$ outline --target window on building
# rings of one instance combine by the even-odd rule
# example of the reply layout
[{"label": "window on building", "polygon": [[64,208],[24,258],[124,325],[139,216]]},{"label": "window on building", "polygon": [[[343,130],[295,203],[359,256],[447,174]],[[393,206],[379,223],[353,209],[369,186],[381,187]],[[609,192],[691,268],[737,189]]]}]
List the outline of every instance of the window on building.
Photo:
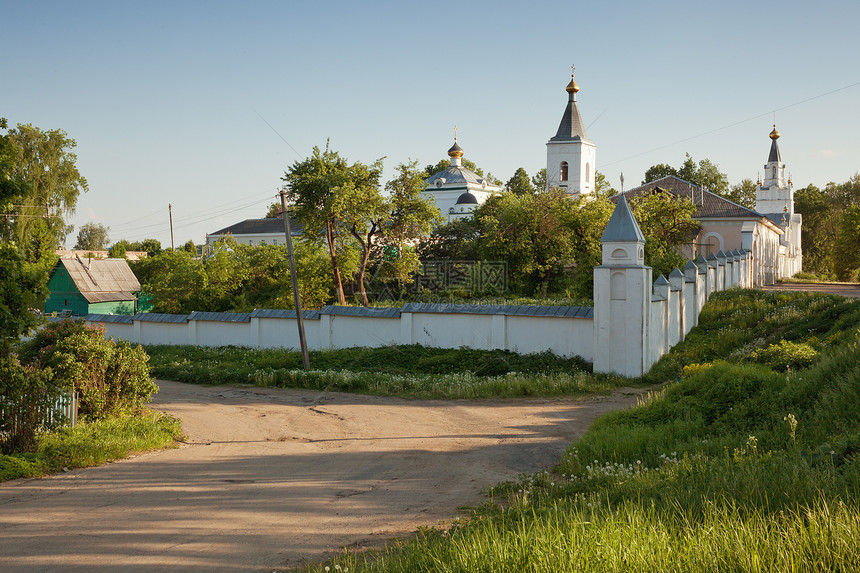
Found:
[{"label": "window on building", "polygon": [[569,170],[568,168],[568,164],[566,161],[561,163],[560,170],[560,180],[563,181],[567,181],[568,179],[568,174]]},{"label": "window on building", "polygon": [[586,184],[590,184],[591,181],[590,176],[590,164],[586,162],[585,171],[585,180]]}]

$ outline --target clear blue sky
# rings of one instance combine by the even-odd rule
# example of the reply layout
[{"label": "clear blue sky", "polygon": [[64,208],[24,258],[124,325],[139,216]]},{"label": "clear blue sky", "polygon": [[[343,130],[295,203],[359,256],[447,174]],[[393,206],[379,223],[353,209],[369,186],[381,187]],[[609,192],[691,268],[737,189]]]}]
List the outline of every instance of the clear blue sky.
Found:
[{"label": "clear blue sky", "polygon": [[169,246],[167,203],[173,204],[176,243],[203,242],[205,234],[244,219],[263,216],[287,167],[327,141],[349,160],[369,162],[386,155],[386,179],[398,163],[417,158],[422,166],[445,158],[456,125],[466,157],[504,181],[520,166],[531,174],[545,166],[545,142],[554,135],[565,104],[571,63],[575,63],[581,113],[597,149],[597,166],[617,189],[623,171],[627,188],[639,183],[650,164],[665,163],[678,167],[688,151],[694,159],[711,158],[734,184],[763,170],[775,110],[782,155],[797,187],[845,181],[860,169],[860,33],[860,3],[855,1],[587,2],[350,2],[334,0],[323,2],[51,2],[2,0],[0,115],[11,122],[62,129],[77,141],[78,165],[91,190],[80,197],[74,225],[96,221],[111,227],[111,240],[154,237]]}]

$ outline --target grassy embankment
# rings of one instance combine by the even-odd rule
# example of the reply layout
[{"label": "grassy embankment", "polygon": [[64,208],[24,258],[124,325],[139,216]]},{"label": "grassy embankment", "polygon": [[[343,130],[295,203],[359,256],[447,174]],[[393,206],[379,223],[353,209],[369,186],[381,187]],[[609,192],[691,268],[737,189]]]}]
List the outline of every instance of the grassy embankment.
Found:
[{"label": "grassy embankment", "polygon": [[657,365],[643,382],[681,378],[632,409],[604,416],[569,450],[555,469],[492,488],[489,502],[448,530],[421,530],[416,537],[378,552],[343,555],[326,564],[308,566],[306,570],[491,572],[526,571],[854,571],[860,560],[860,415],[860,301],[849,302],[835,296],[735,291],[717,294],[702,314],[700,326]]},{"label": "grassy embankment", "polygon": [[0,455],[0,481],[28,477],[36,477],[69,469],[95,466],[126,457],[131,454],[169,447],[180,437],[180,423],[177,419],[157,413],[146,413],[81,423],[73,428],[63,428],[42,436],[37,452]]}]

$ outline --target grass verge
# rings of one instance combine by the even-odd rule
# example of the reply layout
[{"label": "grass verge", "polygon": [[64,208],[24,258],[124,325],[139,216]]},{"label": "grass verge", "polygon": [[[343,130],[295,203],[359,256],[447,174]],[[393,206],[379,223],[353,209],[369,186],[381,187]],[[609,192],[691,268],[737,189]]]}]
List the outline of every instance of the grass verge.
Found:
[{"label": "grass verge", "polygon": [[239,347],[206,348],[186,346],[148,346],[152,375],[158,378],[201,384],[248,384],[429,399],[504,398],[531,396],[581,396],[607,393],[631,382],[618,376],[589,374],[582,359],[559,357],[550,352],[525,355],[499,350],[441,349],[413,345],[376,348],[354,348],[310,353],[311,371],[302,370],[300,353],[279,349],[262,350]]},{"label": "grass verge", "polygon": [[328,563],[307,565],[303,570],[486,572],[521,571],[599,572],[608,571],[852,571],[860,561],[860,374],[860,303],[826,295],[735,290],[715,295],[688,338],[657,364],[644,381],[676,380],[631,409],[608,414],[597,421],[579,442],[573,443],[556,468],[491,487],[489,502],[449,528],[421,530],[413,539],[394,542],[383,550],[361,554],[344,553]]},{"label": "grass verge", "polygon": [[0,481],[29,477],[38,477],[68,469],[94,466],[126,457],[132,454],[169,447],[180,437],[180,422],[175,418],[157,412],[148,412],[140,414],[81,423],[73,428],[65,428],[43,435],[37,452],[6,455],[0,455]]}]

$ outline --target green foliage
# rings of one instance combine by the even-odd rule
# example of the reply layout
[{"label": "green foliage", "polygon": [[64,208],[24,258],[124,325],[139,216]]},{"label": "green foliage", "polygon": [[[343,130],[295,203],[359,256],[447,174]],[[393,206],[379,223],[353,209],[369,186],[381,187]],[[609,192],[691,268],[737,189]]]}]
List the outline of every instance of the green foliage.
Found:
[{"label": "green foliage", "polygon": [[74,249],[85,250],[102,250],[106,249],[109,242],[109,236],[110,228],[98,223],[91,222],[85,224],[80,228]]},{"label": "green foliage", "polygon": [[161,378],[203,384],[248,383],[259,385],[304,388],[420,398],[478,398],[532,396],[583,395],[607,392],[626,381],[620,377],[587,375],[582,359],[557,357],[550,352],[523,356],[509,351],[484,351],[461,348],[457,350],[429,348],[413,345],[381,348],[360,348],[310,352],[310,360],[313,370],[303,371],[300,353],[277,349],[262,350],[234,347],[212,348],[161,346],[148,346],[155,375]]},{"label": "green foliage", "polygon": [[[248,312],[256,308],[294,308],[286,245],[265,245],[255,246],[239,244],[230,238],[217,242],[212,255],[201,261],[185,250],[177,251],[166,250],[157,255],[130,263],[145,292],[154,298],[153,312],[185,314],[195,311],[225,311]],[[302,308],[319,308],[330,300],[330,281],[326,278],[328,262],[325,252],[319,244],[295,238],[294,247]]]},{"label": "green foliage", "polygon": [[751,179],[746,178],[739,183],[731,186],[730,190],[723,195],[728,199],[740,205],[755,210],[757,186]]},{"label": "green foliage", "polygon": [[44,130],[29,124],[18,124],[17,128],[9,130],[5,137],[15,153],[10,176],[25,183],[26,187],[19,187],[20,194],[16,199],[16,206],[10,211],[14,216],[5,220],[7,225],[1,228],[5,240],[14,240],[24,247],[29,262],[37,262],[42,255],[51,255],[63,242],[70,229],[63,218],[74,213],[79,194],[88,190],[87,180],[77,171],[76,156],[72,151],[77,145],[62,129]]},{"label": "green foliage", "polygon": [[101,419],[140,409],[158,389],[149,375],[148,357],[140,345],[135,347],[124,341],[105,340],[103,328],[88,327],[83,320],[67,320],[48,325],[37,333],[32,340],[22,345],[21,360],[39,368],[50,368],[53,372],[54,379],[65,391],[78,391],[79,416],[93,419]]},{"label": "green foliage", "polygon": [[719,171],[719,167],[706,158],[696,163],[688,153],[686,157],[680,168],[676,169],[666,164],[658,164],[651,167],[645,172],[645,178],[642,182],[643,185],[667,176],[673,175],[719,195],[725,195],[730,191],[726,175]]},{"label": "green foliage", "polygon": [[658,188],[655,192],[637,195],[631,202],[630,206],[645,237],[645,264],[653,267],[654,277],[661,275],[667,276],[676,268],[684,267],[686,260],[680,253],[681,245],[688,243],[692,233],[701,226],[694,218],[696,207],[690,199],[677,196],[671,193],[662,191]]},{"label": "green foliage", "polygon": [[856,245],[860,242],[858,227],[858,214],[856,205],[860,202],[860,174],[856,174],[840,185],[830,181],[822,190],[813,185],[795,191],[795,210],[803,216],[803,224],[801,228],[801,240],[804,251],[804,269],[823,277],[837,277],[841,280],[856,280],[858,270],[860,266]]},{"label": "green foliage", "polygon": [[511,178],[505,183],[505,191],[517,195],[530,195],[542,190],[544,189],[535,189],[527,173],[524,168],[520,167],[515,172]]},{"label": "green foliage", "polygon": [[[653,392],[633,408],[604,415],[567,452],[558,467],[491,488],[489,502],[449,528],[421,530],[415,539],[395,543],[377,553],[345,554],[326,564],[307,566],[309,572],[335,566],[352,571],[725,571],[852,571],[860,558],[860,401],[860,301],[846,301],[838,297],[735,290],[713,296],[689,337],[659,362],[685,367],[680,379]],[[805,346],[819,350],[817,356],[788,373],[752,362],[754,356],[779,358],[780,349],[795,355]],[[771,346],[768,341],[792,341]]]},{"label": "green foliage", "polygon": [[116,243],[109,249],[109,256],[112,258],[126,258],[127,246],[128,242],[123,240]]},{"label": "green foliage", "polygon": [[595,173],[595,193],[597,196],[610,197],[616,195],[618,192],[611,184],[604,174],[596,170]]},{"label": "green foliage", "polygon": [[39,477],[46,474],[58,472],[66,468],[90,467],[126,457],[130,454],[169,447],[181,437],[180,420],[160,413],[146,412],[139,414],[106,419],[80,422],[75,428],[66,427],[42,436],[36,452],[0,455],[0,481],[29,477]]},{"label": "green foliage", "polygon": [[611,213],[611,204],[601,197],[593,200],[572,199],[561,190],[552,190],[530,195],[505,194],[492,198],[475,210],[474,218],[479,226],[479,251],[483,260],[506,260],[513,286],[524,291],[540,292],[545,297],[551,282],[561,276],[566,266],[575,266],[583,273],[590,273],[591,267],[599,261],[600,244],[599,237]]},{"label": "green foliage", "polygon": [[774,370],[782,372],[789,370],[795,370],[811,366],[818,356],[818,352],[808,343],[797,343],[786,340],[782,340],[777,343],[755,351],[750,356],[751,360],[765,364]]},{"label": "green foliage", "polygon": [[51,417],[45,415],[54,410],[53,405],[60,395],[60,389],[52,382],[53,374],[50,369],[44,370],[20,364],[14,355],[0,357],[0,415],[0,452],[31,452],[36,448],[40,431],[48,431],[62,424],[64,420],[58,415]]},{"label": "green foliage", "polygon": [[11,352],[11,344],[20,336],[28,333],[36,324],[36,316],[27,309],[40,307],[46,295],[47,278],[43,270],[26,262],[23,255],[14,243],[0,242],[0,359]]},{"label": "green foliage", "polygon": [[183,247],[183,250],[187,252],[193,256],[197,256],[198,253],[196,245],[194,244],[193,240],[188,240]]}]

